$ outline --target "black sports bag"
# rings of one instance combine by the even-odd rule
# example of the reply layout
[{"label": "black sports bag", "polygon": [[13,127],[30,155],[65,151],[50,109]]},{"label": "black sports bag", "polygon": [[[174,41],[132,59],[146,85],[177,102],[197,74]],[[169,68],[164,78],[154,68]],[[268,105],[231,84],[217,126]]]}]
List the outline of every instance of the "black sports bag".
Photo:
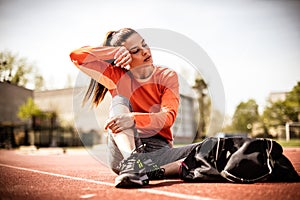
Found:
[{"label": "black sports bag", "polygon": [[186,181],[227,181],[243,183],[251,183],[261,181],[299,181],[299,176],[290,161],[284,156],[282,147],[276,142],[270,139],[252,138],[233,137],[229,138],[207,138],[196,147],[187,157],[182,163],[180,170],[180,178]]}]

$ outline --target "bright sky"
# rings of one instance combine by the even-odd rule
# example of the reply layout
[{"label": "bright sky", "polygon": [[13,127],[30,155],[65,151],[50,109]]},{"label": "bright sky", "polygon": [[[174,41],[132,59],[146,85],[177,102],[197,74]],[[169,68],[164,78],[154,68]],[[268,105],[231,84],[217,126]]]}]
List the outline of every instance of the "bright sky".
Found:
[{"label": "bright sky", "polygon": [[262,109],[270,92],[279,91],[290,91],[300,78],[300,1],[290,0],[276,0],[212,1],[153,0],[149,1],[95,0],[84,1],[76,0],[53,0],[49,1],[31,0],[0,0],[0,51],[7,50],[17,53],[21,57],[27,58],[29,62],[34,63],[44,77],[48,89],[63,88],[66,84],[69,75],[75,81],[78,71],[70,61],[69,54],[71,50],[86,45],[97,45],[101,43],[107,31],[119,29],[123,27],[131,27],[135,29],[148,28],[159,28],[171,30],[189,37],[203,48],[215,64],[223,83],[226,99],[226,113],[232,115],[236,106],[242,101],[246,101],[250,98],[254,98]]}]

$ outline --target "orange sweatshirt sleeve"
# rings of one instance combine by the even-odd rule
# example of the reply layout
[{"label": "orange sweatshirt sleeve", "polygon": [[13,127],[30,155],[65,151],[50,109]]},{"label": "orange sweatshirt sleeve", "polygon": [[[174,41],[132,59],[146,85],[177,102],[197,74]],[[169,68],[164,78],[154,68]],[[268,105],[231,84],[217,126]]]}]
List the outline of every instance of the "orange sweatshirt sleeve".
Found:
[{"label": "orange sweatshirt sleeve", "polygon": [[75,50],[70,53],[70,56],[71,60],[75,65],[75,66],[86,74],[100,83],[109,89],[113,89],[116,87],[115,84],[116,81],[113,78],[114,68],[111,64],[113,61],[114,56],[117,51],[118,51],[119,47],[104,47],[106,46],[98,47],[91,47],[87,46]]},{"label": "orange sweatshirt sleeve", "polygon": [[168,76],[163,79],[161,84],[162,90],[160,109],[159,112],[139,113],[133,113],[133,114],[137,129],[152,130],[159,131],[163,129],[167,129],[171,127],[175,121],[177,115],[179,102],[179,88],[178,77],[176,73],[172,71]]}]

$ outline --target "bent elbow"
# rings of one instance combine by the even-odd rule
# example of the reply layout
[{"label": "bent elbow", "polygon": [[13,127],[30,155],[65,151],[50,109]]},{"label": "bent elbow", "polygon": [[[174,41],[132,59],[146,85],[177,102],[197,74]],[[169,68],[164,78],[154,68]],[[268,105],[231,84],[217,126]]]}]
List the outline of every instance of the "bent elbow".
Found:
[{"label": "bent elbow", "polygon": [[83,63],[87,55],[85,54],[87,53],[83,53],[80,49],[76,49],[78,50],[75,50],[70,53],[70,58],[72,62],[80,65]]}]

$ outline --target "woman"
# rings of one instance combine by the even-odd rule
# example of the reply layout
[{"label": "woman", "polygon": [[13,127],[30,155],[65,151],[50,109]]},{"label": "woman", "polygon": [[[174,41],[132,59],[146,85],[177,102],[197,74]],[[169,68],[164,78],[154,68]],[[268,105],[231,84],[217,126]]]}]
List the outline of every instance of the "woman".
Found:
[{"label": "woman", "polygon": [[179,99],[179,87],[177,74],[173,70],[154,65],[152,58],[151,51],[144,39],[134,30],[129,28],[125,28],[118,31],[109,32],[103,45],[99,47],[83,47],[74,51],[70,55],[71,59],[76,66],[92,78],[90,86],[83,101],[87,101],[93,95],[93,103],[97,106],[101,101],[108,90],[113,98],[110,112],[110,116],[105,126],[109,131],[109,143],[110,163],[112,170],[120,175],[116,178],[116,187],[128,187],[146,185],[150,179],[177,174],[178,172],[179,160],[185,158],[196,145],[191,145],[179,148],[173,148],[173,136],[171,131],[171,127],[175,121],[178,109]]}]

